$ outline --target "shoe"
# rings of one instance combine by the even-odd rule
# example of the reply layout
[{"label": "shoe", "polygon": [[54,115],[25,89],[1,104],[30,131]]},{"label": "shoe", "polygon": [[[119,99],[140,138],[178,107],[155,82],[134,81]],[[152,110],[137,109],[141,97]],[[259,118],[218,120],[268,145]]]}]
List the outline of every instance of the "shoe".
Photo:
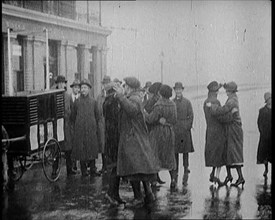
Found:
[{"label": "shoe", "polygon": [[108,192],[107,194],[106,192],[105,199],[109,201],[111,205],[118,205],[119,204],[117,200],[111,196],[109,194],[108,196]]},{"label": "shoe", "polygon": [[211,172],[209,180],[210,182],[214,182],[214,174],[212,173]]},{"label": "shoe", "polygon": [[223,184],[220,180],[219,178],[215,177],[214,178],[214,183],[217,183],[218,184],[218,188],[219,187],[223,186]]},{"label": "shoe", "polygon": [[76,175],[78,173],[76,171],[72,170],[71,171],[67,171],[67,176]]},{"label": "shoe", "polygon": [[263,174],[264,177],[267,177],[268,171],[266,169],[265,172]]},{"label": "shoe", "polygon": [[245,181],[243,178],[238,178],[238,180],[236,182],[231,184],[231,186],[233,186],[237,187],[241,184],[242,184],[242,188],[243,188]]},{"label": "shoe", "polygon": [[228,182],[232,183],[233,177],[231,176],[226,176],[225,181],[224,179],[223,185],[227,185]]}]

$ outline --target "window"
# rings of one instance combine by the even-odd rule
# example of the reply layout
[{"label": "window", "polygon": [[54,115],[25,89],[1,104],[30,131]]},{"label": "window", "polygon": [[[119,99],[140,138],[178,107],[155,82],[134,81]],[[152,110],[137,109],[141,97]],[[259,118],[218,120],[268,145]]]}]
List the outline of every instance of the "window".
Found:
[{"label": "window", "polygon": [[2,90],[2,94],[5,94],[5,55],[6,57],[5,51],[6,51],[4,47],[5,47],[5,39],[3,35],[2,36],[2,42],[1,40],[2,44],[2,69],[1,80]]},{"label": "window", "polygon": [[67,18],[75,19],[75,1],[60,1],[59,4],[59,16]]},{"label": "window", "polygon": [[23,46],[23,42],[24,44],[23,37],[19,35],[18,34],[17,39],[16,39],[11,43],[12,59],[12,68],[14,72],[14,76],[16,77],[16,82],[17,88],[16,86],[16,91],[24,91],[24,65]]},{"label": "window", "polygon": [[[52,77],[50,83],[50,87],[54,85],[54,79],[57,77],[58,73],[58,54],[59,42],[54,40],[49,40],[49,73],[52,73]],[[46,76],[46,71],[45,74]]]}]

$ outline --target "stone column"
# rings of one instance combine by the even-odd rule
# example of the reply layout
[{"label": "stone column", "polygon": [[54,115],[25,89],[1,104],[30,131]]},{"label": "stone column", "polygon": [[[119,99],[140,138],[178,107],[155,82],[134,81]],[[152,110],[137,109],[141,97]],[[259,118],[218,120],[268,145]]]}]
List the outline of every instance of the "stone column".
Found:
[{"label": "stone column", "polygon": [[66,50],[65,62],[67,71],[67,76],[68,84],[72,83],[73,82],[75,78],[75,74],[77,71],[77,45],[76,43],[71,41],[67,41]]}]

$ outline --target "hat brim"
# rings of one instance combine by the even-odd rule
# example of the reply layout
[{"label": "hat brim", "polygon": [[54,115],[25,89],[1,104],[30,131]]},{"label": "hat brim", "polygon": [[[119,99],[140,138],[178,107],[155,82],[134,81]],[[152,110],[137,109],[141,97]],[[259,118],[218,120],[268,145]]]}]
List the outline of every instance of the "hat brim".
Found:
[{"label": "hat brim", "polygon": [[91,88],[93,87],[88,83],[81,83],[80,86],[85,85],[86,85]]},{"label": "hat brim", "polygon": [[71,88],[75,86],[80,86],[80,84],[71,84],[70,86]]}]

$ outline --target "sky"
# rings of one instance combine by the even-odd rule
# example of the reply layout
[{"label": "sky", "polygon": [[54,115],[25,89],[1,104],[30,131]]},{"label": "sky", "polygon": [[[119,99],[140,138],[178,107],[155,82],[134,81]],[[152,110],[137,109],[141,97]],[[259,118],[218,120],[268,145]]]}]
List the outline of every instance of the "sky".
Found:
[{"label": "sky", "polygon": [[[114,78],[122,79],[127,76],[137,76],[143,85],[147,81],[161,81],[161,59],[163,63],[163,83],[173,86],[176,81],[181,81],[185,86],[204,85],[213,80],[221,82],[235,81],[239,84],[262,84],[271,83],[271,1],[266,0],[254,1],[136,1],[132,2],[114,1],[102,1],[102,25],[112,30],[112,34],[107,39],[107,74]],[[164,55],[162,59],[160,55],[162,51]]]}]

